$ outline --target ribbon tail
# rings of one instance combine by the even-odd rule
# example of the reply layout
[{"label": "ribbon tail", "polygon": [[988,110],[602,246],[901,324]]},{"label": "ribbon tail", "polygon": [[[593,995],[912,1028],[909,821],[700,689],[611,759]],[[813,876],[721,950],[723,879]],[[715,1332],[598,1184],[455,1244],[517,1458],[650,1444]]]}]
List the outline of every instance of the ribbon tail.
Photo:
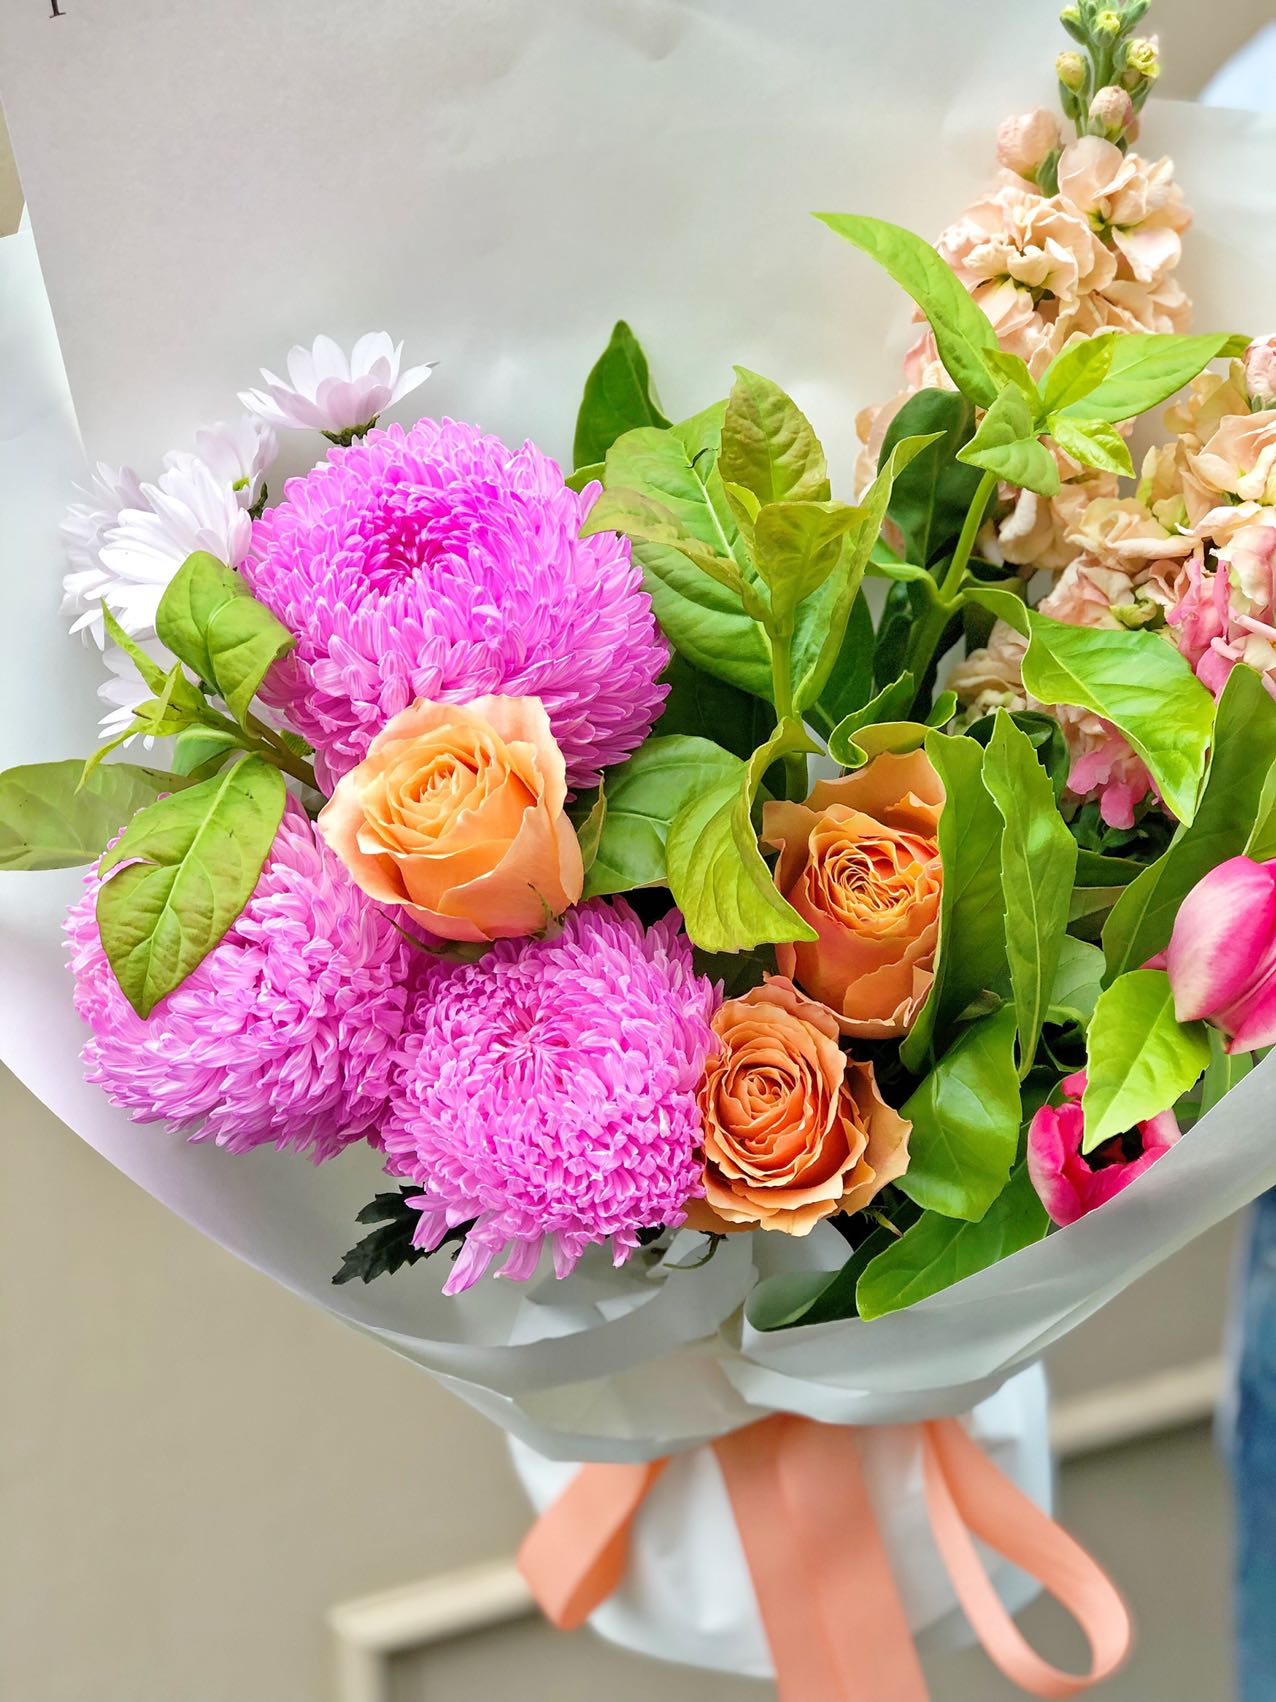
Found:
[{"label": "ribbon tail", "polygon": [[597,1463],[584,1466],[534,1524],[520,1547],[516,1563],[545,1616],[559,1629],[576,1629],[619,1586],[628,1564],[630,1525],[666,1461],[634,1464]]},{"label": "ribbon tail", "polygon": [[[989,1460],[955,1419],[944,1419],[923,1425],[923,1463],[928,1509],[935,1539],[957,1596],[986,1654],[1005,1676],[1033,1696],[1050,1699],[1069,1698],[1110,1676],[1123,1663],[1131,1645],[1132,1629],[1126,1607],[1114,1585],[1090,1555],[1025,1495]],[[975,1536],[1036,1579],[1077,1620],[1091,1647],[1091,1668],[1085,1675],[1068,1674],[1043,1660],[1024,1639],[994,1589],[975,1548]]]}]

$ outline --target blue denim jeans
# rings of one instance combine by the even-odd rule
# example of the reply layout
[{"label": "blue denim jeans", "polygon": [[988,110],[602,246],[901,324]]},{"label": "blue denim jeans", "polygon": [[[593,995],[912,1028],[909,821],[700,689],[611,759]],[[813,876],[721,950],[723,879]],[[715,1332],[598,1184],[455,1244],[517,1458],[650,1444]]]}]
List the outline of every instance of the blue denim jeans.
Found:
[{"label": "blue denim jeans", "polygon": [[1235,1546],[1236,1682],[1238,1702],[1276,1702],[1276,1189],[1259,1199],[1253,1211],[1248,1246],[1243,1256],[1236,1322],[1239,1327],[1237,1377],[1230,1451],[1235,1491]]}]

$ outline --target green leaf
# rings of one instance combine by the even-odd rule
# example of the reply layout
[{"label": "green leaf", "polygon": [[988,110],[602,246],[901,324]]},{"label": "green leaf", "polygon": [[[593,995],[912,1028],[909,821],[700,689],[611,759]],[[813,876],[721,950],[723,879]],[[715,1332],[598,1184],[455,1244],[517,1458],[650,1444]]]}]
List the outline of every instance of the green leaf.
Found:
[{"label": "green leaf", "polygon": [[176,734],[173,755],[174,770],[180,774],[188,775],[214,760],[227,757],[242,747],[238,738],[228,729],[189,724]]},{"label": "green leaf", "polygon": [[1049,497],[1058,493],[1060,486],[1058,467],[1054,458],[1037,439],[1033,410],[1017,386],[1009,385],[1002,389],[984,415],[970,441],[958,453],[958,461],[995,473],[998,478]]},{"label": "green leaf", "polygon": [[1028,610],[1019,598],[994,588],[974,588],[966,596],[990,609],[1031,639],[1022,668],[1025,689],[1045,705],[1066,704],[1088,709],[1116,726],[1147,765],[1165,802],[1180,821],[1190,821],[1195,812],[1214,716],[1214,701],[1179,652],[1161,636],[1147,631],[1112,631],[1071,626]]},{"label": "green leaf", "polygon": [[875,259],[912,298],[932,326],[940,359],[959,390],[978,406],[988,408],[998,393],[1000,378],[991,369],[985,355],[999,346],[989,320],[933,248],[920,237],[903,228],[881,220],[855,215],[816,213],[821,222]]},{"label": "green leaf", "polygon": [[1208,1032],[1210,1060],[1202,1081],[1199,1115],[1203,1116],[1222,1100],[1231,1089],[1251,1071],[1256,1061],[1252,1053],[1228,1054],[1224,1047],[1224,1037],[1218,1030],[1211,1028]]},{"label": "green leaf", "polygon": [[1216,357],[1229,351],[1234,339],[1229,334],[1213,334],[1190,336],[1166,334],[1114,334],[1109,369],[1097,387],[1063,406],[1063,411],[1075,419],[1117,422],[1146,413],[1171,397]]},{"label": "green leaf", "polygon": [[156,619],[157,635],[171,652],[221,695],[238,721],[244,723],[252,700],[269,666],[295,646],[295,637],[254,596],[241,575],[202,550],[188,557],[167,587],[159,603]]},{"label": "green leaf", "polygon": [[[1257,861],[1266,861],[1276,858],[1276,764],[1269,768],[1263,781],[1253,823],[1243,853]],[[1233,668],[1233,673],[1241,671]]]},{"label": "green leaf", "polygon": [[847,543],[835,571],[817,593],[800,605],[793,649],[794,704],[800,713],[820,697],[838,656],[871,553],[881,531],[895,479],[934,439],[930,437],[914,437],[898,440],[855,511],[857,519],[847,536]]},{"label": "green leaf", "polygon": [[1158,970],[1136,970],[1120,976],[1100,995],[1089,1030],[1086,1090],[1083,1099],[1084,1132],[1082,1151],[1087,1154],[1106,1141],[1169,1108],[1196,1083],[1209,1061],[1209,1043],[1204,1023],[1180,1024],[1175,1017],[1173,995],[1167,975]]},{"label": "green leaf", "polygon": [[736,377],[723,420],[719,464],[722,479],[748,489],[763,505],[785,501],[827,501],[831,495],[825,454],[808,420],[790,397],[773,382],[737,365]]},{"label": "green leaf", "polygon": [[1166,947],[1181,902],[1201,878],[1220,863],[1245,851],[1249,826],[1258,818],[1264,782],[1276,761],[1276,707],[1259,674],[1246,667],[1233,668],[1218,702],[1212,750],[1201,802],[1190,826],[1181,828],[1167,851],[1127,885],[1111,912],[1103,933],[1110,979],[1142,964]]},{"label": "green leaf", "polygon": [[945,790],[945,804],[939,820],[938,837],[943,873],[935,980],[911,1030],[901,1046],[900,1058],[913,1073],[922,1074],[933,1042],[980,993],[1004,986],[1008,973],[1000,866],[1002,819],[981,778],[983,751],[973,739],[930,731],[924,746]]},{"label": "green leaf", "polygon": [[652,395],[647,358],[626,321],[617,321],[607,346],[586,379],[575,429],[573,456],[575,468],[598,472],[590,464],[602,463],[615,440],[629,430],[644,426],[664,427],[670,423],[661,412]]},{"label": "green leaf", "polygon": [[1101,992],[1105,965],[1103,953],[1096,945],[1068,934],[1060,941],[1060,953],[1049,997],[1048,1019],[1055,1022],[1075,1021],[1084,1027],[1088,1026]]},{"label": "green leaf", "polygon": [[598,839],[597,854],[585,877],[585,898],[666,883],[666,843],[670,825],[688,803],[722,782],[738,787],[743,766],[739,758],[704,738],[678,735],[650,737],[627,761],[607,771],[606,812]]},{"label": "green leaf", "polygon": [[564,481],[568,488],[579,494],[590,484],[602,482],[605,472],[605,463],[599,462],[580,467],[565,477]]},{"label": "green leaf", "polygon": [[448,1245],[459,1247],[474,1226],[474,1220],[459,1224],[448,1230],[435,1248],[429,1250],[414,1245],[413,1235],[420,1222],[420,1214],[407,1203],[410,1197],[419,1197],[419,1188],[405,1185],[396,1192],[379,1193],[356,1214],[357,1223],[376,1225],[343,1255],[342,1263],[332,1280],[336,1286],[357,1279],[367,1283],[380,1276],[392,1274],[405,1265],[411,1265]]},{"label": "green leaf", "polygon": [[697,668],[675,649],[661,677],[670,686],[656,729],[661,736],[687,733],[708,738],[746,760],[769,735],[774,725],[774,715],[768,704],[761,699]]},{"label": "green leaf", "polygon": [[605,489],[594,502],[580,530],[582,537],[613,531],[623,534],[635,543],[667,546],[677,550],[708,576],[740,597],[744,582],[740,568],[733,556],[684,533],[678,518],[671,509],[641,491],[621,487]]},{"label": "green leaf", "polygon": [[912,435],[929,436],[932,440],[893,481],[887,514],[902,536],[906,561],[927,567],[952,551],[979,483],[979,472],[956,460],[957,453],[973,435],[976,412],[968,399],[956,391],[928,389],[911,396],[891,422],[884,439],[879,464],[887,461],[897,442]]},{"label": "green leaf", "polygon": [[668,884],[693,942],[706,951],[734,951],[768,943],[816,939],[816,933],[780,895],[758,846],[749,813],[763,774],[784,748],[802,748],[806,742],[799,726],[787,722],[746,764],[738,762],[735,772],[687,803],[671,825],[666,842]]},{"label": "green leaf", "polygon": [[1047,419],[1047,429],[1060,449],[1084,466],[1119,475],[1134,476],[1134,469],[1127,443],[1115,427],[1104,421],[1075,420],[1062,413],[1054,413]]},{"label": "green leaf", "polygon": [[1015,1158],[1021,1121],[1019,1078],[1015,1062],[1016,1016],[1008,1005],[971,1025],[954,1041],[902,1108],[901,1115],[912,1121],[908,1169],[895,1184],[925,1210],[972,1221],[982,1218],[1008,1181]]},{"label": "green leaf", "polygon": [[17,766],[0,773],[0,870],[53,870],[88,865],[103,851],[108,842],[140,808],[154,801],[159,791],[180,789],[184,784],[182,777],[124,763],[98,765],[81,785],[85,763],[78,759]]},{"label": "green leaf", "polygon": [[826,737],[836,725],[872,694],[875,635],[872,618],[866,599],[860,597],[853,602],[843,638],[818,697],[806,710],[806,719]]},{"label": "green leaf", "polygon": [[840,562],[847,533],[863,525],[861,510],[843,503],[783,500],[765,504],[758,513],[755,530],[756,563],[759,573],[770,589],[772,612],[777,623],[787,624],[798,604],[822,586]]},{"label": "green leaf", "polygon": [[581,852],[583,868],[587,886],[589,875],[597,858],[602,832],[606,820],[608,803],[605,786],[600,784],[591,798],[579,799],[569,808],[568,813],[576,833]]},{"label": "green leaf", "polygon": [[894,1312],[932,1295],[1045,1237],[1050,1222],[1023,1165],[1019,1165],[997,1199],[978,1222],[966,1222],[928,1213],[871,1263],[860,1278],[857,1293],[859,1314],[865,1321]]},{"label": "green leaf", "polygon": [[1090,395],[1107,375],[1112,363],[1116,333],[1101,333],[1072,344],[1053,359],[1044,376],[1042,387],[1042,409],[1047,416],[1055,414]]},{"label": "green leaf", "polygon": [[876,1257],[898,1238],[895,1232],[882,1225],[870,1233],[837,1271],[782,1272],[762,1280],[749,1295],[744,1308],[749,1325],[761,1332],[846,1319],[856,1315],[856,1289],[860,1275]]},{"label": "green leaf", "polygon": [[1048,1006],[1067,923],[1078,848],[1057,810],[1053,787],[1035,752],[1031,740],[1000,710],[983,763],[983,780],[1002,818],[1001,871],[1006,941],[1019,1037],[1020,1074],[1025,1075],[1031,1066]]},{"label": "green leaf", "polygon": [[879,692],[860,708],[845,716],[828,737],[828,755],[848,769],[858,768],[867,761],[867,754],[852,736],[863,727],[880,722],[898,722],[906,716],[916,694],[916,687],[913,675],[907,671]]},{"label": "green leaf", "polygon": [[144,683],[152,693],[157,695],[165,689],[166,670],[152,659],[121,626],[104,600],[101,605],[105,633],[133,662]]},{"label": "green leaf", "polygon": [[254,889],[282,816],[286,794],[281,773],[267,761],[252,755],[220,775],[144,807],[132,820],[101,868],[106,878],[98,897],[97,916],[104,949],[129,1004],[144,1018],[197,967],[233,924]]}]

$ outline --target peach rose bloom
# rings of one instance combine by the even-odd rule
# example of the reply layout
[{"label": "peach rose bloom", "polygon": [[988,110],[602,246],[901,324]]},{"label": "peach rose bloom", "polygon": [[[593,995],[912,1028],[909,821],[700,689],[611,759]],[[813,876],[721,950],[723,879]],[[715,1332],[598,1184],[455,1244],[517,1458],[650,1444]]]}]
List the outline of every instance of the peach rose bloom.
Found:
[{"label": "peach rose bloom", "polygon": [[908,1030],[933,980],[942,872],[935,835],[944,800],[943,786],[923,751],[903,755],[881,754],[856,773],[816,784],[805,803],[771,802],[764,807],[763,838],[781,852],[774,875],[778,889],[817,933],[817,940],[777,946],[778,969],[835,1012],[842,1033],[876,1039],[898,1037]]},{"label": "peach rose bloom", "polygon": [[910,1125],[880,1098],[871,1064],[851,1060],[840,1048],[837,1021],[825,1007],[803,997],[788,979],[775,977],[722,1005],[711,1022],[719,1045],[709,1057],[699,1099],[704,1128],[705,1198],[688,1206],[688,1224],[697,1229],[719,1232],[756,1227],[796,1235],[807,1235],[817,1222],[836,1213],[857,1211],[907,1168]]},{"label": "peach rose bloom", "polygon": [[580,846],[565,812],[565,762],[538,697],[485,696],[463,706],[420,699],[388,722],[371,744],[363,761],[343,777],[318,819],[319,832],[371,898],[403,907],[431,934],[455,941],[485,941],[534,933],[580,898],[584,879]]}]

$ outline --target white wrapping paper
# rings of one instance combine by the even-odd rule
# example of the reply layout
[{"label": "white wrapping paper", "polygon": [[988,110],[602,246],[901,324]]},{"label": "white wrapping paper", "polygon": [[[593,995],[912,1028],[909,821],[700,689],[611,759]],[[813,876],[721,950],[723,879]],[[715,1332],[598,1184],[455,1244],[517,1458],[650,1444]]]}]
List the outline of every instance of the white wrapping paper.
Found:
[{"label": "white wrapping paper", "polygon": [[[73,0],[56,22],[28,3],[0,14],[0,74],[88,450],[150,467],[296,339],[384,324],[440,368],[420,404],[565,450],[581,378],[621,312],[641,331],[675,415],[724,392],[733,359],[772,373],[794,392],[826,437],[841,485],[849,483],[855,409],[891,392],[909,315],[888,283],[804,215],[813,206],[873,211],[933,231],[988,180],[996,118],[1048,96],[1057,32],[1054,1],[995,0],[978,17],[946,0],[832,7],[815,0],[581,0],[315,5],[313,0],[238,0],[176,10],[156,0],[120,8]],[[779,1236],[733,1237],[702,1271],[635,1265],[616,1274],[600,1254],[565,1283],[486,1284],[446,1300],[434,1264],[371,1287],[332,1288],[329,1278],[379,1177],[374,1155],[358,1150],[321,1169],[268,1152],[238,1158],[134,1127],[83,1082],[58,925],[78,876],[0,876],[0,1056],[65,1122],[141,1185],[232,1251],[431,1372],[546,1460],[638,1459],[686,1449],[775,1409],[868,1426],[970,1410],[1133,1279],[1276,1180],[1270,1060],[1135,1185],[1075,1226],[893,1317],[758,1335],[743,1322],[742,1302],[758,1276],[799,1264],[834,1268],[845,1246],[831,1230],[794,1244]],[[0,242],[0,557],[7,652],[0,674],[0,764],[74,754],[92,741],[94,665],[62,632],[56,528],[80,446],[30,236]],[[1203,327],[1264,330],[1276,260],[1275,120],[1165,106],[1150,113],[1142,149],[1173,151],[1197,218],[1183,271]],[[680,1495],[704,1510],[703,1540],[739,1558],[705,1454],[690,1454],[645,1513],[636,1572],[601,1621],[617,1639],[712,1664],[766,1670],[737,1565],[730,1601],[684,1594],[695,1558]],[[1031,1492],[1041,1497],[1044,1426],[1031,1379],[982,1408],[978,1422]],[[949,1614],[904,1495],[886,1525],[918,1626]],[[539,1498],[557,1479],[520,1456]],[[690,1598],[700,1617],[676,1633],[674,1606]],[[899,1486],[885,1463],[875,1493]]]}]

